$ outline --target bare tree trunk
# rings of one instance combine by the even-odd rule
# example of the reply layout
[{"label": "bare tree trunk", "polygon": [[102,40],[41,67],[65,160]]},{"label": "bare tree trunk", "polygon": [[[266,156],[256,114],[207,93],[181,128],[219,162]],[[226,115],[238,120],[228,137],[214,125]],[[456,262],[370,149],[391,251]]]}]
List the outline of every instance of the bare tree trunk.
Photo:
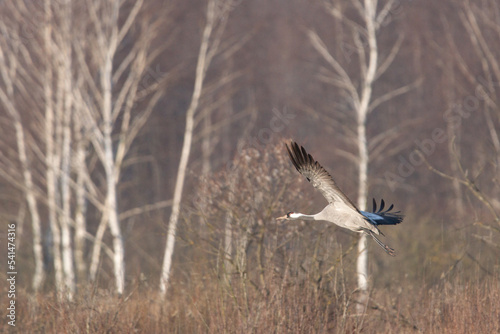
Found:
[{"label": "bare tree trunk", "polygon": [[[60,249],[61,242],[60,237],[60,231],[57,216],[56,183],[56,168],[54,153],[54,144],[53,140],[54,130],[54,113],[52,105],[52,89],[47,83],[44,88],[47,101],[45,108],[45,138],[46,150],[45,154],[46,168],[47,196],[50,234],[52,238],[52,249],[54,261],[55,287],[59,294],[62,293],[63,281],[63,270],[62,259]],[[50,70],[48,68],[46,76],[51,78]],[[46,81],[50,84],[51,81]]]},{"label": "bare tree trunk", "polygon": [[[165,296],[168,288],[173,252],[177,226],[180,210],[180,205],[188,160],[191,148],[191,144],[193,131],[193,119],[195,107],[189,107],[186,117],[186,127],[184,137],[184,141],[178,171],[174,193],[172,210],[169,222],[167,237],[166,246],[162,268],[162,274],[160,282],[160,290],[162,295]],[[199,95],[195,104],[197,105],[199,97]],[[201,86],[198,88],[201,93]],[[194,96],[191,105],[193,106]],[[197,87],[195,85],[195,92]]]},{"label": "bare tree trunk", "polygon": [[[92,282],[96,279],[99,262],[100,258],[100,254],[102,245],[102,241],[107,225],[107,213],[105,210],[102,217],[96,233],[92,250],[91,257],[89,272],[89,277]],[[107,207],[107,204],[104,205]]]},{"label": "bare tree trunk", "polygon": [[186,124],[183,143],[174,192],[172,211],[170,216],[164,257],[160,282],[160,291],[163,299],[165,298],[168,287],[177,226],[180,212],[180,208],[186,171],[190,153],[194,127],[194,117],[198,106],[202,91],[206,71],[210,63],[209,48],[210,40],[215,22],[216,0],[209,1],[207,9],[206,22],[202,37],[197,63],[195,81],[191,102],[186,113]]},{"label": "bare tree trunk", "polygon": [[30,171],[26,153],[26,146],[23,130],[20,119],[16,119],[14,124],[16,131],[16,137],[19,153],[19,157],[23,170],[24,180],[26,188],[26,194],[25,194],[32,220],[33,248],[35,263],[35,269],[32,284],[33,289],[37,292],[40,288],[43,282],[45,275],[43,267],[43,253],[41,235],[41,225],[34,188],[32,180],[32,176]]},{"label": "bare tree trunk", "polygon": [[14,104],[15,99],[14,94],[14,86],[19,83],[15,82],[17,73],[18,65],[17,59],[18,55],[14,52],[8,55],[8,61],[0,48],[0,73],[5,85],[5,90],[0,89],[0,101],[4,106],[7,113],[11,118],[14,126],[18,151],[18,155],[21,166],[23,176],[25,196],[31,216],[33,239],[33,247],[35,267],[32,284],[33,289],[37,292],[40,288],[45,277],[43,265],[43,253],[41,233],[41,224],[35,192],[35,186],[32,179],[31,167],[28,159],[27,150],[27,146],[21,117]]},{"label": "bare tree trunk", "polygon": [[53,70],[51,61],[53,58],[54,49],[52,39],[52,10],[50,0],[45,0],[44,4],[45,8],[45,18],[47,23],[44,26],[44,44],[47,61],[45,65],[45,82],[44,86],[45,108],[45,123],[44,127],[45,133],[45,154],[46,172],[47,194],[49,225],[49,232],[52,239],[52,252],[54,264],[55,286],[57,293],[61,298],[64,286],[63,279],[63,266],[60,245],[61,247],[61,238],[57,215],[56,182],[56,175],[58,167],[56,163],[54,141],[54,126],[55,122],[54,118],[53,91],[52,87],[53,79]]},{"label": "bare tree trunk", "polygon": [[103,119],[103,142],[104,158],[103,163],[106,176],[106,181],[107,193],[105,210],[106,210],[111,234],[113,238],[113,249],[114,255],[113,259],[116,290],[118,294],[122,294],[124,289],[125,279],[125,269],[123,240],[118,215],[116,188],[117,183],[115,169],[112,135],[113,121],[112,114],[112,93],[111,89],[112,83],[112,58],[113,52],[107,51],[105,57],[106,57],[103,65],[101,76],[101,83],[103,91],[103,107],[102,111]]},{"label": "bare tree trunk", "polygon": [[[369,57],[368,64],[362,84],[361,99],[357,112],[358,132],[359,165],[358,196],[358,206],[360,210],[365,210],[366,206],[368,186],[368,171],[369,155],[366,134],[366,124],[369,104],[372,96],[372,86],[375,79],[378,55],[375,24],[377,0],[364,0],[364,19],[366,24],[369,52]],[[367,236],[363,233],[360,237],[358,244],[357,275],[358,275],[358,288],[360,292],[357,307],[358,314],[364,313],[368,298],[368,263]]]},{"label": "bare tree trunk", "polygon": [[113,249],[114,255],[113,259],[116,288],[117,293],[121,295],[124,291],[125,279],[125,272],[124,251],[123,240],[119,223],[116,201],[116,183],[114,183],[114,177],[107,180],[108,191],[107,200],[107,210],[109,213],[109,223],[111,234],[113,238]]},{"label": "bare tree trunk", "polygon": [[62,39],[61,62],[58,79],[62,81],[62,85],[64,104],[62,119],[62,140],[60,178],[62,209],[62,213],[60,217],[62,254],[64,274],[65,292],[67,299],[72,300],[75,290],[75,276],[73,262],[73,252],[71,232],[70,226],[71,222],[71,195],[70,186],[71,160],[71,143],[72,139],[71,132],[71,121],[73,112],[73,108],[71,60],[71,37],[69,23],[72,14],[71,9],[71,3],[66,3],[63,9],[63,19],[61,31]]},{"label": "bare tree trunk", "polygon": [[77,115],[74,119],[74,138],[75,142],[74,163],[76,170],[76,182],[75,199],[76,203],[75,212],[74,255],[76,268],[77,280],[80,282],[86,279],[86,274],[85,249],[86,241],[85,243],[86,229],[86,205],[85,182],[84,182],[86,173],[85,164],[85,145],[83,141],[82,130],[82,126],[80,118]]},{"label": "bare tree trunk", "polygon": [[16,135],[16,140],[18,148],[18,154],[21,165],[24,180],[25,196],[31,216],[32,223],[33,243],[33,248],[35,264],[35,271],[33,276],[32,287],[37,292],[40,288],[45,276],[43,265],[43,253],[41,233],[41,224],[34,187],[26,150],[26,142],[23,128],[20,117],[15,108],[8,102],[7,95],[0,89],[0,102],[1,100],[12,118]]},{"label": "bare tree trunk", "polygon": [[69,183],[70,173],[71,148],[70,147],[71,136],[70,121],[71,115],[70,110],[65,108],[64,122],[63,127],[63,141],[61,173],[61,188],[62,214],[60,215],[61,237],[62,254],[66,297],[71,300],[75,291],[75,279],[73,263],[73,249],[71,243],[71,232],[70,228],[71,212],[71,195]]},{"label": "bare tree trunk", "polygon": [[[356,307],[358,314],[363,314],[367,303],[368,295],[368,252],[367,248],[368,240],[366,233],[362,233],[359,238],[358,245],[358,254],[356,268],[359,294]],[[359,209],[364,211],[366,206],[367,194],[367,175],[369,159],[366,136],[366,117],[364,121],[358,124],[358,143],[359,155],[358,178],[358,200],[357,204]]]}]

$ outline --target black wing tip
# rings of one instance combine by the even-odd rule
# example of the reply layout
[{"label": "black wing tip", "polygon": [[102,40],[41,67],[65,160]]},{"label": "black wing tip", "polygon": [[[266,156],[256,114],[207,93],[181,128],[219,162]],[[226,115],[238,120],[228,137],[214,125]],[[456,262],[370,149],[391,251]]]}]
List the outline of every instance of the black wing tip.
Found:
[{"label": "black wing tip", "polygon": [[285,145],[287,149],[289,155],[296,169],[299,171],[302,166],[309,164],[313,164],[315,161],[313,157],[308,153],[307,152],[304,147],[298,144],[294,141],[290,141],[290,148],[287,143]]},{"label": "black wing tip", "polygon": [[285,144],[290,159],[296,170],[300,172],[300,166],[299,161],[296,155],[296,153],[294,149],[294,143],[292,140],[291,144],[291,148],[287,145],[289,144]]},{"label": "black wing tip", "polygon": [[287,143],[285,145],[292,163],[296,169],[299,173],[303,174],[310,183],[311,181],[310,177],[305,176],[303,172],[308,169],[312,166],[316,166],[318,168],[322,168],[317,161],[315,161],[313,157],[308,153],[304,147],[300,145],[293,141],[290,142],[290,148]]},{"label": "black wing tip", "polygon": [[[300,148],[298,144],[294,141],[291,141],[290,144],[291,151],[295,153],[295,154],[300,153]],[[288,148],[288,143],[287,146]]]}]

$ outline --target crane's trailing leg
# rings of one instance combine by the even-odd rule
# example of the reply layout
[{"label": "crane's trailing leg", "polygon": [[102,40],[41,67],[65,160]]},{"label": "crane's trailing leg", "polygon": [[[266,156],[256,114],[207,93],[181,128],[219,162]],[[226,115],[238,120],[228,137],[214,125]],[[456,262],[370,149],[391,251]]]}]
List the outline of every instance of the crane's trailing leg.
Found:
[{"label": "crane's trailing leg", "polygon": [[386,253],[392,256],[395,256],[396,254],[394,249],[390,247],[385,244],[379,239],[376,236],[372,231],[368,230],[365,232],[367,233],[376,241],[378,245],[382,247]]}]

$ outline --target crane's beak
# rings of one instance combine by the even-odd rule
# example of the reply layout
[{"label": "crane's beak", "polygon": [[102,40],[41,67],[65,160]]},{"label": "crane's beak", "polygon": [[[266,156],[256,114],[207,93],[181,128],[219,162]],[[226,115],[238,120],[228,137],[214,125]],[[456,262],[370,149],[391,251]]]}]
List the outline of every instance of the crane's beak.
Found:
[{"label": "crane's beak", "polygon": [[275,220],[287,220],[288,218],[286,214],[285,216],[275,218],[277,219]]}]

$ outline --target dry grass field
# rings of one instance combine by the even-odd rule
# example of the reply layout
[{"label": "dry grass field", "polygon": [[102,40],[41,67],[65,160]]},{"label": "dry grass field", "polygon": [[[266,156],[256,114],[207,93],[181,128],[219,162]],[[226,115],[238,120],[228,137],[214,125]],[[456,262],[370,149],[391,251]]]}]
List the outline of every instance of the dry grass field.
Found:
[{"label": "dry grass field", "polygon": [[[241,279],[234,279],[231,284],[201,279],[188,289],[183,283],[176,283],[167,301],[159,301],[155,290],[137,286],[124,297],[120,298],[97,291],[87,291],[81,294],[72,302],[59,302],[51,294],[34,296],[23,291],[19,293],[17,303],[17,324],[15,329],[2,322],[2,332],[35,333],[415,333],[500,333],[500,285],[498,280],[486,280],[482,282],[444,282],[431,288],[408,286],[373,291],[365,314],[357,317],[354,312],[354,292],[339,286],[333,291],[321,283],[306,280],[297,285],[286,281],[269,283],[267,292],[258,291],[252,284]],[[5,305],[5,294],[2,294],[2,305]]]}]

